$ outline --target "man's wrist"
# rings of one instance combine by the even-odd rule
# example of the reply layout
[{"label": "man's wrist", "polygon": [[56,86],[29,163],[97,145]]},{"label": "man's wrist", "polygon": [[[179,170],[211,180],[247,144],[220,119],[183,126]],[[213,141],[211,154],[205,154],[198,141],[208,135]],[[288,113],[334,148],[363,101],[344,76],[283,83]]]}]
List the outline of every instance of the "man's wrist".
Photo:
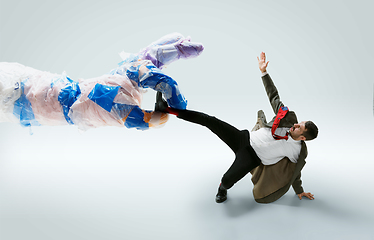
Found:
[{"label": "man's wrist", "polygon": [[261,75],[262,77],[268,74],[267,71],[263,71],[265,72],[261,72]]}]

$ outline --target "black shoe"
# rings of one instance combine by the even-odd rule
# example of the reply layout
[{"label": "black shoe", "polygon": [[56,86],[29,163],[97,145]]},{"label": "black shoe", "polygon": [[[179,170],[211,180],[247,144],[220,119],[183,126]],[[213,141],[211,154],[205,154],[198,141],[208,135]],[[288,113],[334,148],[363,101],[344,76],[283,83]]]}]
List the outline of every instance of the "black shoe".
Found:
[{"label": "black shoe", "polygon": [[218,190],[218,192],[216,196],[216,201],[217,203],[221,203],[227,200],[227,189],[221,188],[221,185]]},{"label": "black shoe", "polygon": [[158,91],[156,95],[155,111],[161,112],[165,112],[165,111],[168,106],[167,102],[162,98],[162,93]]}]

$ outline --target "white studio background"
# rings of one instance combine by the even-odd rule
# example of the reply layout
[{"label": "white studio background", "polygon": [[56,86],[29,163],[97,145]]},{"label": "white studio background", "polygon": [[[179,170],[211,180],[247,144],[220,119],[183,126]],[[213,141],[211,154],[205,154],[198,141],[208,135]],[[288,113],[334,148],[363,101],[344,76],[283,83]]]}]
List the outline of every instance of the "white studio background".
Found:
[{"label": "white studio background", "polygon": [[[164,70],[177,81],[189,102],[188,108],[206,112],[216,116],[242,129],[251,129],[256,121],[256,112],[263,108],[269,120],[273,115],[260,79],[256,56],[265,51],[270,62],[268,70],[278,88],[283,102],[298,114],[299,120],[312,120],[320,127],[319,139],[308,143],[309,156],[302,176],[304,189],[315,194],[316,200],[298,200],[292,189],[281,199],[271,204],[257,204],[252,197],[252,185],[249,175],[229,191],[229,200],[223,204],[216,204],[214,199],[221,176],[230,165],[234,157],[228,148],[206,129],[172,117],[164,128],[146,131],[111,127],[99,128],[80,133],[75,126],[53,127],[33,127],[31,136],[28,129],[16,124],[0,123],[0,240],[87,239],[354,239],[373,239],[374,209],[372,205],[373,193],[373,87],[374,82],[372,75],[374,35],[372,29],[374,4],[369,1],[298,1],[294,0],[282,1],[204,1],[138,1],[118,0],[94,1],[0,0],[0,61],[15,62],[41,70],[56,73],[66,72],[72,79],[96,77],[108,72],[120,61],[119,51],[136,52],[167,33],[179,32],[206,46],[203,54],[195,59],[177,61]],[[143,108],[152,110],[155,93],[150,89],[144,96]]]}]

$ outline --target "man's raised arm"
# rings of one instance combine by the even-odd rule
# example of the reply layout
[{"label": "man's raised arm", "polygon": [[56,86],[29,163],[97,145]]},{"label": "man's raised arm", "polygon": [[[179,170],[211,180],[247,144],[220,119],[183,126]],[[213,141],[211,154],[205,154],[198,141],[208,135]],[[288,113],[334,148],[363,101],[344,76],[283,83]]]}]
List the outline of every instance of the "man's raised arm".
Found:
[{"label": "man's raised arm", "polygon": [[274,84],[272,80],[266,70],[266,69],[268,65],[269,61],[266,62],[266,57],[264,52],[261,52],[260,57],[257,57],[259,65],[259,68],[262,73],[262,78],[265,89],[269,99],[271,105],[275,114],[277,114],[280,107],[284,105],[280,99],[277,89]]}]

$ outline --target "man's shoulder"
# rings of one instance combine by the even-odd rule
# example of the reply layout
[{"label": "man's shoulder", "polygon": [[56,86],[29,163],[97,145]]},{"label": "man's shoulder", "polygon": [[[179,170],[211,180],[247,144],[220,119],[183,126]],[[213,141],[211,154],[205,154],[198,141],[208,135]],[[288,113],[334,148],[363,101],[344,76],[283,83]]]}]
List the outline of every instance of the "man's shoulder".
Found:
[{"label": "man's shoulder", "polygon": [[301,141],[301,148],[299,157],[298,161],[305,161],[306,158],[308,154],[307,146],[305,142],[306,141]]},{"label": "man's shoulder", "polygon": [[[276,117],[275,115],[270,122],[267,122],[266,119],[265,112],[264,114],[263,110],[259,110],[257,114],[257,121],[255,127],[251,130],[253,131],[257,130],[260,128],[266,127],[267,128],[271,128]],[[298,123],[298,121],[296,113],[293,111],[289,111],[286,115],[280,122],[279,127],[291,127],[296,123]]]},{"label": "man's shoulder", "polygon": [[289,111],[287,115],[285,117],[288,121],[296,123],[298,123],[298,121],[296,113],[293,111]]}]

